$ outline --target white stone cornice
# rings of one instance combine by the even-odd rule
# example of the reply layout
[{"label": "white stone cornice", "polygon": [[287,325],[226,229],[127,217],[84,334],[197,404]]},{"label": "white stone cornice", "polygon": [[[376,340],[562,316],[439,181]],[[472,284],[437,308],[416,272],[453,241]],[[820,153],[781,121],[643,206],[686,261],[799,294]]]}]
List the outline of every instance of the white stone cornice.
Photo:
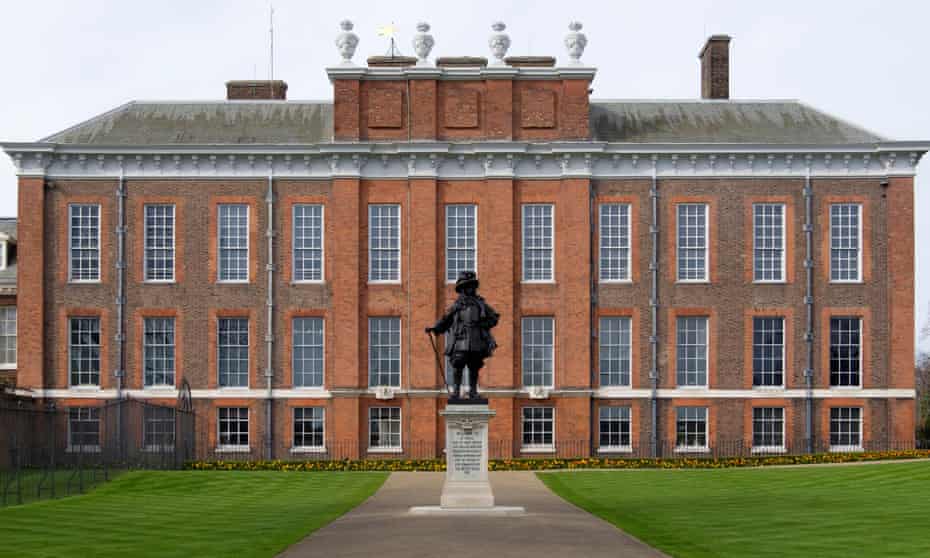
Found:
[{"label": "white stone cornice", "polygon": [[650,177],[654,171],[658,178],[797,177],[859,177],[913,176],[921,157],[930,147],[930,143],[892,142],[834,147],[730,144],[627,144],[577,141],[544,143],[504,142],[447,143],[443,142],[367,143],[333,143],[316,145],[186,146],[135,148],[37,144],[6,144],[2,146],[12,158],[19,176],[45,176],[55,178],[90,178],[118,176],[122,172],[126,178],[263,178],[273,171],[277,178],[327,179],[335,177],[382,178],[425,177],[447,179],[469,179],[493,177],[528,179],[589,178],[598,179]]}]

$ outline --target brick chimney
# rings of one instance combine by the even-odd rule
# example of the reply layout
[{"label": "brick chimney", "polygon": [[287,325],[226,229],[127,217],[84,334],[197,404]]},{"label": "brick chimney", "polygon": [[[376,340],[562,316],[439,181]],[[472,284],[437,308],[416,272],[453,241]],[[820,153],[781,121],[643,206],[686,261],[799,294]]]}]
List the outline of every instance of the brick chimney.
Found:
[{"label": "brick chimney", "polygon": [[729,44],[732,38],[727,35],[711,35],[698,56],[701,61],[701,98],[706,99],[729,99]]},{"label": "brick chimney", "polygon": [[226,83],[227,93],[227,100],[286,100],[287,83],[281,80],[234,80]]}]

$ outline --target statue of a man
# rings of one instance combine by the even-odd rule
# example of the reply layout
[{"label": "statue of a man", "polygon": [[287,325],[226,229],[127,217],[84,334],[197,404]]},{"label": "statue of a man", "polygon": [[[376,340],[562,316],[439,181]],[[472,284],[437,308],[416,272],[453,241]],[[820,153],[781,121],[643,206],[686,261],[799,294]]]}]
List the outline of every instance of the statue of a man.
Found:
[{"label": "statue of a man", "polygon": [[450,331],[451,335],[445,349],[445,354],[449,359],[454,372],[454,390],[450,399],[458,399],[462,381],[463,370],[467,366],[470,372],[468,398],[478,399],[477,385],[479,370],[483,367],[485,359],[491,356],[497,345],[490,331],[499,321],[499,315],[477,292],[479,282],[474,271],[462,271],[456,282],[455,289],[459,294],[458,298],[434,326],[426,328],[426,332],[442,334]]}]

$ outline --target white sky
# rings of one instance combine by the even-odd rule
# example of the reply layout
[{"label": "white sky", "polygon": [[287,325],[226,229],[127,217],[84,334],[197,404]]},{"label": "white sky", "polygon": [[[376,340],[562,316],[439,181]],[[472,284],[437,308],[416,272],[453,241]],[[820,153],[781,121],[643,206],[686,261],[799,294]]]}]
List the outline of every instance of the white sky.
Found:
[{"label": "white sky", "polygon": [[[332,92],[323,68],[340,61],[333,43],[341,18],[351,19],[361,40],[355,60],[387,51],[387,42],[375,33],[379,25],[396,22],[401,51],[411,55],[410,41],[417,21],[429,21],[436,43],[433,56],[488,55],[487,40],[493,20],[505,21],[512,40],[511,55],[554,55],[564,60],[562,40],[570,20],[582,21],[589,42],[583,61],[598,68],[593,98],[691,98],[699,96],[699,50],[709,33],[732,34],[731,85],[733,98],[795,98],[892,139],[930,139],[930,75],[925,57],[930,53],[930,1],[784,0],[772,2],[692,0],[610,1],[402,0],[317,2],[305,0],[275,0],[275,76],[289,82],[289,99],[330,99]],[[223,99],[225,80],[268,77],[268,0],[149,0],[3,1],[0,20],[0,52],[4,53],[0,93],[0,140],[36,140],[133,99]],[[921,218],[930,202],[930,157],[924,159],[917,182],[917,276],[930,276],[930,219]],[[0,154],[0,215],[16,215],[16,182],[11,161]],[[928,320],[930,283],[917,281],[917,329]],[[920,345],[930,351],[930,338]]]}]

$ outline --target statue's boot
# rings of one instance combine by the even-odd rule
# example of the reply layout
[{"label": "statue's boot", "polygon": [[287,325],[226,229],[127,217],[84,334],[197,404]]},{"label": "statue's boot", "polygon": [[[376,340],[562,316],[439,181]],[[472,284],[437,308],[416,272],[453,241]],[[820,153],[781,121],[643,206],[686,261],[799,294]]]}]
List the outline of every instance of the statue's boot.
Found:
[{"label": "statue's boot", "polygon": [[477,386],[477,378],[470,378],[469,395],[469,399],[478,399],[479,397]]},{"label": "statue's boot", "polygon": [[459,383],[455,383],[453,389],[453,393],[452,391],[451,397],[454,399],[458,399],[460,398],[461,390],[461,384]]}]

